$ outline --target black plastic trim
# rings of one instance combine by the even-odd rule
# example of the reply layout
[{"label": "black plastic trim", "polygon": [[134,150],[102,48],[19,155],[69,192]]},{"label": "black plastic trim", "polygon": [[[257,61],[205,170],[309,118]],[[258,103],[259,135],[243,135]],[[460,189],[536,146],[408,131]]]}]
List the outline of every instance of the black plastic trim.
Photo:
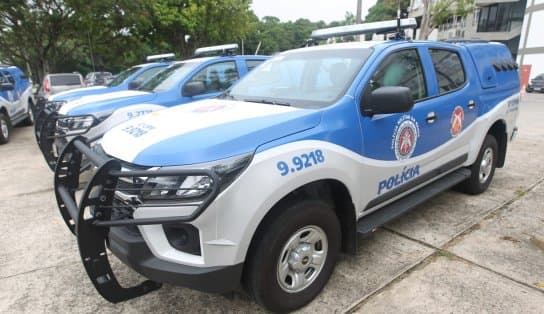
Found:
[{"label": "black plastic trim", "polygon": [[110,229],[109,236],[109,242],[110,250],[124,263],[129,266],[142,275],[154,281],[176,285],[211,293],[223,293],[237,289],[240,284],[243,268],[243,263],[229,266],[207,267],[199,267],[179,264],[159,259],[153,255],[141,236],[130,231],[125,227],[115,227]]}]

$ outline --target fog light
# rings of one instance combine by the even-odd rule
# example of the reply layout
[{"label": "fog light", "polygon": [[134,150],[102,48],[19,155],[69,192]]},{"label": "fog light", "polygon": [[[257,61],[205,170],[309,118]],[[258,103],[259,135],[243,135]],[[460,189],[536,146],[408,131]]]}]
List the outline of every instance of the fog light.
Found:
[{"label": "fog light", "polygon": [[176,249],[189,254],[201,256],[200,242],[199,233],[198,229],[192,225],[188,224],[177,223],[175,224],[164,224],[163,229],[170,244],[170,245]]}]

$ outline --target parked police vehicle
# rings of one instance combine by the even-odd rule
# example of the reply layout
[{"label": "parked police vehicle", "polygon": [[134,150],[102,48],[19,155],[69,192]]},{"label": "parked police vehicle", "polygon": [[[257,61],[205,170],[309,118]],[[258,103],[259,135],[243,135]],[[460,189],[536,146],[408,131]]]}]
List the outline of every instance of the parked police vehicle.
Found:
[{"label": "parked police vehicle", "polygon": [[[55,174],[55,190],[60,211],[67,225],[77,237],[84,267],[98,292],[109,301],[117,302],[136,297],[159,288],[161,283],[176,284],[210,292],[226,292],[242,284],[258,303],[273,311],[290,311],[307,304],[321,291],[331,275],[340,251],[355,253],[357,233],[368,234],[378,227],[448,188],[456,186],[470,194],[480,194],[488,188],[496,168],[504,165],[508,143],[516,133],[520,85],[515,63],[507,47],[497,43],[413,41],[400,39],[382,42],[359,42],[314,46],[280,53],[254,70],[220,97],[163,110],[121,124],[105,134],[100,144],[90,149],[82,138],[73,139],[60,157]],[[123,288],[117,282],[106,253],[106,246],[123,262],[150,280],[132,288]],[[394,21],[314,31],[316,41],[330,36],[396,30]],[[97,167],[78,204],[74,198],[81,158],[91,161]],[[416,26],[415,19],[402,21],[401,27]]]},{"label": "parked police vehicle", "polygon": [[146,58],[147,63],[136,65],[129,68],[121,72],[111,81],[105,86],[95,86],[77,89],[59,93],[52,96],[48,100],[50,104],[57,108],[68,101],[81,98],[81,97],[89,95],[97,95],[132,89],[131,90],[139,88],[141,84],[149,79],[159,72],[163,70],[172,63],[170,60],[176,56],[172,53],[168,54],[152,55]]},{"label": "parked police vehicle", "polygon": [[[147,63],[134,66],[121,72],[106,86],[98,86],[79,88],[66,91],[55,94],[47,98],[39,97],[37,102],[36,111],[35,133],[38,144],[40,142],[40,132],[46,120],[52,112],[58,111],[60,107],[69,101],[79,99],[85,96],[107,94],[121,91],[138,89],[142,84],[159,72],[163,70],[173,62],[167,60],[171,60],[176,56],[172,53],[167,54],[153,55],[146,57]],[[92,101],[93,98],[86,97]]]},{"label": "parked police vehicle", "polygon": [[58,155],[72,136],[82,135],[94,141],[99,139],[105,132],[121,122],[168,107],[217,96],[235,82],[268,57],[251,55],[245,56],[233,54],[239,47],[235,44],[200,48],[195,51],[195,55],[215,53],[214,57],[201,57],[175,62],[143,84],[138,89],[85,97],[71,101],[61,105],[58,111],[50,111],[37,133],[40,148],[50,168],[54,170]]},{"label": "parked police vehicle", "polygon": [[29,79],[17,66],[0,65],[0,144],[6,144],[9,140],[12,127],[21,123],[28,125],[34,124],[33,102],[32,87]]}]

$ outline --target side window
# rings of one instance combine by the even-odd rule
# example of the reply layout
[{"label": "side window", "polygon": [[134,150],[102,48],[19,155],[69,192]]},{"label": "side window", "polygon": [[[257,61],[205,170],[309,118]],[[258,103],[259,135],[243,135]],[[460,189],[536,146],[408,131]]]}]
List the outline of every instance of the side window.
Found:
[{"label": "side window", "polygon": [[7,79],[11,84],[15,84],[15,81],[12,75],[10,75],[12,74],[6,71],[3,72],[3,73]]},{"label": "side window", "polygon": [[246,60],[246,64],[248,71],[248,72],[252,70],[263,62],[265,61],[263,60]]},{"label": "side window", "polygon": [[191,78],[190,82],[201,81],[203,82],[206,88],[205,93],[209,93],[218,92],[226,89],[232,85],[239,78],[238,73],[235,62],[230,61],[226,62],[217,63],[210,65],[204,68],[197,73]]},{"label": "side window", "polygon": [[418,54],[415,49],[409,49],[395,52],[390,55],[379,65],[370,82],[371,89],[374,90],[380,87],[389,86],[402,86],[410,88],[412,95],[414,101],[427,97],[427,91],[421,62]]},{"label": "side window", "polygon": [[439,88],[439,93],[442,94],[455,90],[462,86],[466,80],[465,72],[459,56],[456,52],[442,49],[429,49],[431,57],[437,77],[437,81]]},{"label": "side window", "polygon": [[8,82],[7,80],[1,72],[0,74],[0,84],[3,84]]},{"label": "side window", "polygon": [[165,66],[158,66],[146,70],[139,74],[133,81],[134,82],[138,83],[138,85],[142,85],[141,84],[149,79],[159,72],[165,69],[167,67]]}]

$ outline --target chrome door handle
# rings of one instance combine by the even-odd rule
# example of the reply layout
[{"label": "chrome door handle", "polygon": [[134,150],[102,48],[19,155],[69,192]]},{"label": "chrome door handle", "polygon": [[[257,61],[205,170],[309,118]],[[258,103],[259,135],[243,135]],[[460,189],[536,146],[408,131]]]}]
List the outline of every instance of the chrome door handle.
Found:
[{"label": "chrome door handle", "polygon": [[476,104],[474,100],[470,100],[467,106],[469,110],[470,109],[474,109],[476,106]]},{"label": "chrome door handle", "polygon": [[434,123],[437,119],[437,114],[436,116],[435,112],[429,112],[427,115],[426,119],[427,123],[431,124]]}]

